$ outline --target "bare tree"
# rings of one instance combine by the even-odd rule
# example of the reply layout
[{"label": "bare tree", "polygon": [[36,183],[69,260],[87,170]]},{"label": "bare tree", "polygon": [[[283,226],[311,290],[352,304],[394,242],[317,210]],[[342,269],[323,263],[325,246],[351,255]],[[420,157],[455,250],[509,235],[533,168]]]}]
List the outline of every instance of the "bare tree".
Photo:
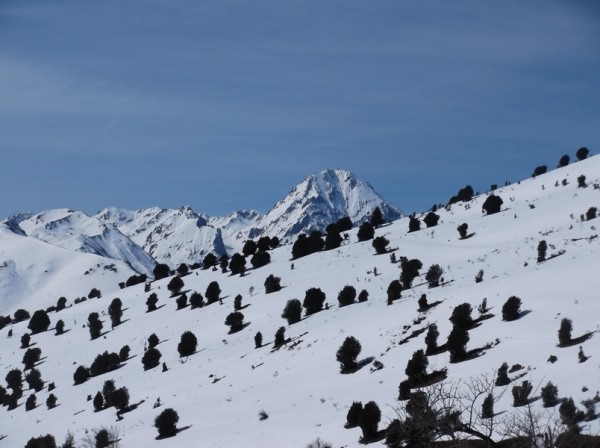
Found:
[{"label": "bare tree", "polygon": [[486,397],[491,394],[494,402],[500,400],[506,389],[495,393],[494,382],[494,374],[483,374],[463,381],[453,381],[445,380],[424,388],[417,392],[411,394],[412,398],[401,407],[395,409],[398,416],[396,427],[392,431],[388,430],[388,445],[401,447],[406,440],[402,438],[409,434],[418,434],[422,439],[417,441],[413,440],[409,444],[426,446],[441,438],[449,438],[454,441],[472,437],[485,441],[489,447],[498,447],[495,440],[497,422],[494,417],[484,418],[481,404]]},{"label": "bare tree", "polygon": [[557,412],[552,409],[537,409],[531,401],[524,406],[519,407],[507,417],[503,418],[498,432],[503,439],[518,439],[523,441],[526,446],[533,448],[549,448],[557,446],[557,442],[559,435],[567,432],[568,428],[561,422]]},{"label": "bare tree", "polygon": [[307,445],[306,448],[330,448],[333,446],[328,442],[321,440],[323,439],[318,438],[317,439]]},{"label": "bare tree", "polygon": [[[435,441],[442,438],[450,439],[456,442],[470,438],[480,439],[489,447],[504,446],[499,443],[509,439],[518,442],[518,446],[525,446],[529,448],[550,448],[561,445],[556,442],[567,434],[568,428],[561,422],[557,410],[536,407],[534,401],[530,401],[525,405],[514,409],[500,417],[496,414],[489,417],[483,416],[481,404],[490,395],[494,403],[498,402],[508,389],[495,386],[495,375],[483,374],[464,380],[453,381],[446,380],[412,393],[411,398],[400,407],[395,408],[398,418],[389,425],[385,441],[389,447],[416,446],[430,446]],[[416,434],[419,440],[408,440]],[[580,446],[577,440],[575,445],[568,446]],[[539,389],[539,384],[534,393]]]}]

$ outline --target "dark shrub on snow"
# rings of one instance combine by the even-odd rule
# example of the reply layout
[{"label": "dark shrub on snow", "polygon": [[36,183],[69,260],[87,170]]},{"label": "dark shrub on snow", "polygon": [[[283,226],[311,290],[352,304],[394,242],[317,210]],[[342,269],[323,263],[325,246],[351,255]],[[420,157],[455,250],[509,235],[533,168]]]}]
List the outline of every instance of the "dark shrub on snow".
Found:
[{"label": "dark shrub on snow", "polygon": [[164,410],[155,418],[154,425],[157,429],[159,437],[168,437],[175,436],[177,432],[177,424],[179,420],[179,417],[177,412],[171,408],[168,408]]},{"label": "dark shrub on snow", "polygon": [[266,279],[264,283],[265,289],[265,293],[267,294],[281,290],[280,281],[281,281],[280,277],[277,277],[271,274]]},{"label": "dark shrub on snow", "polygon": [[159,280],[168,277],[170,274],[170,269],[168,265],[164,264],[158,264],[153,268],[153,273],[155,280]]},{"label": "dark shrub on snow", "polygon": [[361,351],[361,345],[359,341],[355,338],[351,336],[348,336],[339,348],[336,354],[336,360],[340,363],[341,371],[343,372],[348,371],[356,367],[356,360]]},{"label": "dark shrub on snow", "polygon": [[36,334],[45,331],[49,328],[50,324],[50,320],[46,311],[42,310],[36,310],[32,316],[27,327],[31,330],[32,334]]},{"label": "dark shrub on snow", "polygon": [[502,308],[502,312],[503,320],[508,321],[517,320],[520,316],[521,311],[520,309],[521,303],[521,299],[515,296],[511,296],[505,303]]},{"label": "dark shrub on snow", "polygon": [[347,428],[352,428],[357,427],[359,423],[360,415],[363,409],[362,402],[358,402],[354,401],[351,405],[347,414],[347,422],[345,426]]},{"label": "dark shrub on snow", "polygon": [[291,325],[300,321],[301,320],[302,306],[300,300],[296,299],[288,300],[282,314],[282,317],[287,320],[288,324]]},{"label": "dark shrub on snow", "polygon": [[338,297],[339,306],[341,307],[349,305],[354,303],[356,298],[356,290],[353,286],[347,285],[339,292]]},{"label": "dark shrub on snow", "polygon": [[190,356],[195,353],[197,345],[197,339],[195,335],[190,331],[185,331],[181,336],[180,341],[178,345],[178,350],[180,357]]},{"label": "dark shrub on snow", "polygon": [[213,281],[209,283],[205,292],[205,296],[208,304],[214,303],[220,299],[220,296],[221,290],[219,285],[217,281]]},{"label": "dark shrub on snow", "polygon": [[358,232],[357,233],[357,237],[359,242],[368,240],[373,239],[374,235],[374,226],[367,222],[364,222],[359,228]]},{"label": "dark shrub on snow", "polygon": [[162,355],[158,349],[154,348],[150,348],[145,351],[141,361],[145,370],[147,370],[158,366]]},{"label": "dark shrub on snow", "polygon": [[482,209],[488,215],[494,214],[500,212],[503,201],[499,195],[490,194],[482,205]]},{"label": "dark shrub on snow", "polygon": [[303,307],[305,308],[306,315],[310,315],[320,311],[323,309],[323,305],[326,299],[325,293],[321,291],[321,289],[314,287],[307,290],[305,294],[305,298],[303,303]]}]

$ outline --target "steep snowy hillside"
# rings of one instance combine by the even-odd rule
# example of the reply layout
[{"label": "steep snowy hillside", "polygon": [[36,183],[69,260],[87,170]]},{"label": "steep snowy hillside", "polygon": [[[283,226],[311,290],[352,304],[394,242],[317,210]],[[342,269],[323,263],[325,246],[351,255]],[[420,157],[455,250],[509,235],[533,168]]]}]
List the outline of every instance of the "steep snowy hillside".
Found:
[{"label": "steep snowy hillside", "polygon": [[123,261],[131,266],[135,270],[140,273],[151,274],[156,263],[146,252],[115,228],[107,226],[97,219],[89,216],[84,213],[65,209],[57,209],[28,216],[18,215],[8,219],[16,224],[29,236],[35,237],[54,245],[65,249],[98,255],[106,258]]},{"label": "steep snowy hillside", "polygon": [[[24,382],[24,394],[15,409],[0,408],[0,435],[5,446],[23,447],[31,437],[52,433],[60,444],[70,430],[79,442],[104,426],[118,435],[120,447],[254,447],[305,446],[319,437],[337,447],[360,447],[361,428],[343,428],[352,401],[376,402],[381,410],[380,430],[401,414],[407,401],[398,401],[399,384],[407,378],[405,370],[415,351],[426,348],[425,337],[432,323],[437,325],[439,350],[428,356],[427,372],[447,368],[447,384],[467,394],[470,380],[493,375],[504,362],[517,369],[509,373],[511,384],[488,389],[496,398],[491,436],[498,441],[503,435],[505,424],[530,408],[513,406],[512,388],[526,380],[534,386],[528,401],[537,422],[545,424],[559,418],[558,405],[544,408],[539,390],[550,381],[558,387],[558,398],[572,397],[579,410],[600,391],[600,335],[597,273],[600,269],[598,223],[592,212],[600,204],[600,159],[596,157],[496,190],[503,203],[498,214],[482,214],[488,194],[438,210],[439,224],[426,229],[420,214],[421,230],[409,232],[409,218],[402,218],[374,230],[389,241],[387,254],[376,255],[371,240],[358,243],[355,228],[339,248],[291,260],[291,244],[272,250],[270,263],[241,277],[211,270],[195,270],[182,278],[187,299],[195,290],[205,296],[205,306],[193,309],[188,305],[180,309],[168,288],[170,277],[144,285],[132,286],[49,314],[51,329],[30,337],[43,358],[36,365],[46,384],[36,395],[38,406],[27,412],[25,402],[33,393]],[[475,323],[469,327],[466,356],[452,363],[444,345],[454,326],[449,319],[454,309],[465,302],[472,306]],[[22,369],[24,352],[19,338],[28,331],[26,321],[0,329],[0,379],[13,369]],[[289,299],[303,300],[309,288],[320,288],[326,295],[326,307],[290,325],[280,316]],[[73,375],[80,364],[89,367],[99,353],[118,351],[127,344],[131,351],[115,369],[74,386]],[[109,379],[128,389],[130,408],[119,416],[112,406],[95,412],[93,399]],[[388,305],[388,286],[401,275],[400,263],[392,263],[392,255],[398,261],[403,257],[421,260],[422,268],[410,287],[403,290],[400,298]],[[354,373],[342,373],[335,354],[348,335],[356,338],[362,347]],[[169,407],[179,413],[178,432],[173,438],[156,439],[155,417]],[[339,307],[337,296],[346,285],[368,292],[368,301]],[[151,333],[158,335],[159,366],[144,371],[142,361]],[[232,334],[224,322],[234,310],[234,297],[242,295],[243,329]],[[191,356],[179,357],[178,345],[184,331],[193,331],[199,343]],[[503,306],[511,295],[522,299],[521,312],[514,321],[503,320]],[[563,318],[572,319],[572,343],[559,347],[557,334]],[[104,323],[103,334],[92,341],[85,323],[95,311]],[[122,302],[124,312],[120,324],[112,327],[107,308],[117,296]],[[64,271],[61,286],[70,303],[78,293],[72,281],[77,272]],[[37,295],[26,304],[29,312],[55,304],[55,296]],[[444,270],[440,286],[429,288],[425,276],[434,263]],[[206,306],[207,287],[213,280],[219,283],[221,300]],[[270,274],[281,278],[282,289],[266,295],[263,283]],[[585,433],[598,434],[600,425],[594,412],[580,425]],[[285,327],[285,344],[274,350],[274,336],[279,327]],[[157,310],[148,312],[146,299],[154,292],[158,297]],[[52,329],[60,318],[69,332],[57,336]],[[51,393],[58,398],[58,406],[50,409],[44,404]],[[540,241],[548,243],[545,259],[538,262]],[[459,238],[457,227],[468,223],[467,238]],[[263,346],[255,348],[255,333],[262,332]],[[425,294],[429,306],[419,310],[418,300]],[[480,396],[473,407],[479,412],[485,394]],[[12,303],[4,312],[14,312],[22,304]],[[480,314],[477,310],[485,298],[488,309]],[[441,203],[455,192],[440,192]],[[6,229],[11,239],[25,238]],[[22,257],[36,258],[38,251]],[[474,279],[483,270],[482,282]],[[370,445],[384,447],[383,440]]]},{"label": "steep snowy hillside", "polygon": [[0,223],[0,314],[12,313],[19,308],[34,310],[41,306],[47,307],[56,304],[57,299],[62,296],[68,297],[71,301],[78,297],[87,296],[91,289],[95,287],[105,295],[118,289],[118,283],[136,273],[124,262],[90,254],[70,251],[24,235],[23,230],[9,222]]}]

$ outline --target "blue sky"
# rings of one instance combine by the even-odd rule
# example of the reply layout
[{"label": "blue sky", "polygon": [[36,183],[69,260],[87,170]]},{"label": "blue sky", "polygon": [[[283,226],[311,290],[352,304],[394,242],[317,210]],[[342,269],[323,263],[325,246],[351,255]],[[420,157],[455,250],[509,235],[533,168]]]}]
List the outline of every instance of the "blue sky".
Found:
[{"label": "blue sky", "polygon": [[421,211],[446,200],[466,183],[481,191],[496,183],[528,177],[538,164],[554,168],[560,156],[586,145],[595,155],[600,147],[600,3],[594,0],[534,1],[295,1],[71,0],[2,0],[0,10],[0,218],[16,212],[66,207],[93,213],[106,206],[129,208],[190,206],[209,215],[222,215],[241,208],[266,211],[307,175],[326,168],[346,168],[370,182],[380,194],[406,212]]}]

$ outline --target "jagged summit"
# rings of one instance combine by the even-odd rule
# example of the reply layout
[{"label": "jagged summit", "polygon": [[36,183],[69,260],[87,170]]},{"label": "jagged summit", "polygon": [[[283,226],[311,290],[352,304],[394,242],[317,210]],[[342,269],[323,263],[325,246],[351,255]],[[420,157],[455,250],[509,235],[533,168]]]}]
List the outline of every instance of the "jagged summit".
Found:
[{"label": "jagged summit", "polygon": [[319,230],[324,230],[327,225],[346,216],[350,217],[353,223],[358,224],[367,219],[375,208],[379,207],[382,211],[386,220],[391,221],[397,219],[401,216],[401,212],[395,207],[386,202],[368,183],[358,178],[350,172],[342,169],[328,169],[309,176],[293,188],[289,194],[282,200],[278,202],[262,221],[264,232],[281,237],[289,237],[304,231]]},{"label": "jagged summit", "polygon": [[117,228],[145,250],[150,255],[158,261],[174,265],[198,262],[209,252],[225,253],[225,250],[219,229],[208,225],[206,215],[197,213],[188,206],[177,209],[163,209],[156,207],[134,211],[112,208],[102,210],[95,217]]},{"label": "jagged summit", "polygon": [[132,211],[113,207],[105,208],[93,216],[67,209],[57,209],[35,214],[26,213],[14,215],[6,220],[12,230],[18,233],[19,229],[25,234],[65,249],[89,253],[124,261],[138,272],[151,273],[156,260],[174,267],[182,263],[191,264],[201,262],[208,253],[229,254],[240,251],[245,241],[263,236],[276,236],[284,242],[290,242],[298,233],[325,229],[327,225],[347,216],[357,225],[367,219],[377,206],[381,209],[386,220],[391,221],[401,217],[400,211],[388,203],[367,183],[346,170],[328,169],[309,176],[297,185],[265,215],[253,209],[236,211],[224,217],[211,217],[195,211],[189,206],[183,206],[177,209],[166,209],[154,207]]}]

